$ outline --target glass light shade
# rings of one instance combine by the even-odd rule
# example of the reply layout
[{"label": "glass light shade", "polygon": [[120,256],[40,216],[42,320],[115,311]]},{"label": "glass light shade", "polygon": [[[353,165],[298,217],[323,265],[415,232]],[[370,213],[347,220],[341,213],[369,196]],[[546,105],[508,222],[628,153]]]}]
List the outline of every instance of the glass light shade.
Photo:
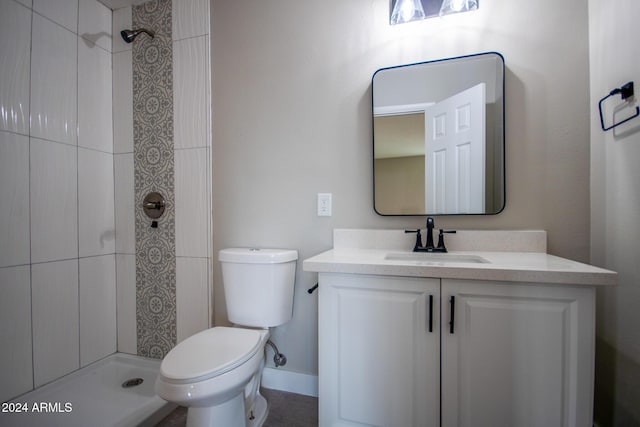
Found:
[{"label": "glass light shade", "polygon": [[417,20],[425,19],[426,17],[422,4],[420,0],[397,0],[393,8],[390,19],[390,24],[392,25],[404,23]]},{"label": "glass light shade", "polygon": [[478,0],[444,0],[441,6],[440,11],[440,16],[448,14],[474,10],[478,9]]},{"label": "glass light shade", "polygon": [[390,0],[390,24],[393,25],[434,17],[475,10],[479,8],[479,0]]}]

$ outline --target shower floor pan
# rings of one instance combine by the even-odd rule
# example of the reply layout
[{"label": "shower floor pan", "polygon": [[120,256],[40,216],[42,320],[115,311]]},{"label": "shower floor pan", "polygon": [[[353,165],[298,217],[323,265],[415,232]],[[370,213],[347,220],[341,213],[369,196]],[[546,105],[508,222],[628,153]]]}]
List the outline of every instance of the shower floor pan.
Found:
[{"label": "shower floor pan", "polygon": [[11,401],[19,406],[14,409],[26,409],[27,412],[0,413],[0,426],[59,427],[107,427],[154,426],[177,406],[167,402],[155,395],[154,387],[161,361],[120,353],[116,353]]}]

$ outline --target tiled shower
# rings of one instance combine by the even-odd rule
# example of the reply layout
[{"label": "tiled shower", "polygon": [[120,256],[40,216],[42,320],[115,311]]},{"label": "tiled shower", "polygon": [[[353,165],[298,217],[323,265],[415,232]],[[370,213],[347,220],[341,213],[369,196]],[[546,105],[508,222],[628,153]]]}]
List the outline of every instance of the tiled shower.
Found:
[{"label": "tiled shower", "polygon": [[[136,170],[134,153],[132,45],[121,41],[118,31],[132,26],[132,7],[112,11],[96,0],[0,0],[0,343],[0,401],[13,398],[89,364],[116,351],[139,354],[136,290],[143,282],[135,273],[142,254],[136,253],[136,232],[134,186]],[[209,9],[208,0],[166,0],[172,16],[173,143],[173,182],[164,183],[175,198],[166,200],[174,209],[175,268],[168,272],[173,284],[172,297],[162,309],[173,310],[177,342],[210,325],[211,263],[211,197],[209,51]],[[136,7],[139,13],[154,9],[157,0]]]}]

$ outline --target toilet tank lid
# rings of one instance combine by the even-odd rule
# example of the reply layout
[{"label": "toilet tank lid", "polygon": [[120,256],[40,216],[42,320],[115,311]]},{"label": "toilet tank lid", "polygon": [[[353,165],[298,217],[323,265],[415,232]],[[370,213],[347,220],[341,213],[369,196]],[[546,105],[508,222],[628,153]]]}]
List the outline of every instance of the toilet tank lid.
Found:
[{"label": "toilet tank lid", "polygon": [[240,263],[251,263],[266,264],[283,263],[297,260],[298,256],[297,250],[285,249],[253,248],[231,248],[227,249],[223,249],[219,251],[219,261],[223,262]]}]

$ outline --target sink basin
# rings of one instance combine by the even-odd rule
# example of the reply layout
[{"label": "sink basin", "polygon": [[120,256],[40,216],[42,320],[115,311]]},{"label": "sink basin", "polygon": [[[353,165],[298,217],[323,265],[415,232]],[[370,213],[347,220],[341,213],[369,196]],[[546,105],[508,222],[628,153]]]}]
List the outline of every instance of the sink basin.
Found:
[{"label": "sink basin", "polygon": [[385,260],[419,262],[417,263],[434,264],[459,263],[471,263],[475,264],[480,263],[490,263],[486,259],[476,255],[443,253],[417,252],[400,252],[396,253],[389,253],[385,255]]}]

